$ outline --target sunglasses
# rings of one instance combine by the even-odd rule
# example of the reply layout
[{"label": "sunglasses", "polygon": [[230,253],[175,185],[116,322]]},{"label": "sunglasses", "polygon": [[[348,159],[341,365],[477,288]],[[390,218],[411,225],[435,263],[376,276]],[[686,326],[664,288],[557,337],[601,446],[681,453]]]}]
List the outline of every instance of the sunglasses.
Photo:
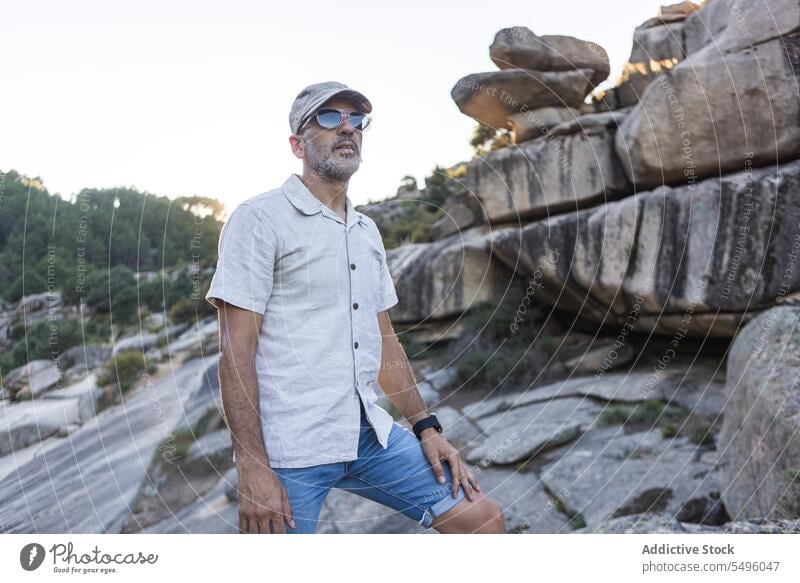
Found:
[{"label": "sunglasses", "polygon": [[[314,118],[319,126],[325,129],[332,129],[340,126],[343,122],[346,115],[354,129],[360,131],[364,131],[370,126],[371,118],[368,114],[357,111],[347,113],[334,109],[321,109],[315,112]],[[305,127],[310,119],[302,126]]]}]

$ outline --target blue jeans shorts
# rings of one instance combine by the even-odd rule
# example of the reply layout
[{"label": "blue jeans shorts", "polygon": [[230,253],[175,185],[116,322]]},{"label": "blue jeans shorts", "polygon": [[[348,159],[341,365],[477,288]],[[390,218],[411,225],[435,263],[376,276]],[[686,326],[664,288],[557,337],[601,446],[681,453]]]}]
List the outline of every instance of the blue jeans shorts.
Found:
[{"label": "blue jeans shorts", "polygon": [[416,436],[395,422],[390,432],[386,450],[381,446],[372,427],[367,420],[362,406],[357,460],[299,468],[273,468],[287,492],[296,528],[285,527],[287,533],[314,533],[325,498],[332,488],[339,488],[363,496],[400,512],[427,528],[435,518],[445,513],[466,497],[462,486],[458,486],[457,497],[452,497],[452,477],[448,463],[444,460],[441,464],[446,477],[445,484],[439,484]]}]

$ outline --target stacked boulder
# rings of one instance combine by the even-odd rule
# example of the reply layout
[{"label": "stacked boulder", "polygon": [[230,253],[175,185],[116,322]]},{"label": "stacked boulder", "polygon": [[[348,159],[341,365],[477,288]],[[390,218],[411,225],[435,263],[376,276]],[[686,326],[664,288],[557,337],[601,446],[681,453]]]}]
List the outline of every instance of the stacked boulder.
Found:
[{"label": "stacked boulder", "polygon": [[602,110],[615,109],[635,105],[649,84],[663,71],[670,69],[685,58],[686,54],[683,38],[686,19],[698,9],[698,4],[685,1],[678,4],[661,7],[656,17],[649,19],[636,28],[633,35],[633,45],[629,59],[614,87],[596,93],[595,100]]},{"label": "stacked boulder", "polygon": [[506,128],[513,130],[515,144],[540,136],[549,127],[575,118],[586,97],[598,83],[602,82],[609,74],[608,56],[603,48],[593,43],[567,36],[555,35],[538,36],[526,27],[513,27],[499,30],[490,48],[490,57],[500,70],[469,75],[459,80],[451,91],[451,95],[461,111],[484,125],[497,129]]}]

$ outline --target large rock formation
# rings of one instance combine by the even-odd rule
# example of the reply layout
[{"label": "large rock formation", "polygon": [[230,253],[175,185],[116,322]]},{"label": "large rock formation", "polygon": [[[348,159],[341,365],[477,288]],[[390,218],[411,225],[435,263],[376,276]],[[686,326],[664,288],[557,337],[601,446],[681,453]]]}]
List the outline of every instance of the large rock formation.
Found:
[{"label": "large rock formation", "polygon": [[[640,187],[692,182],[696,179],[777,162],[783,163],[800,155],[800,95],[797,88],[800,69],[800,8],[796,0],[764,1],[738,0],[734,2],[710,2],[686,20],[688,57],[663,73],[647,87],[638,104],[622,124],[616,138],[616,147],[629,179]],[[700,30],[705,26],[716,32],[712,38]]]},{"label": "large rock formation", "polygon": [[595,323],[619,327],[630,321],[635,329],[673,334],[733,336],[747,313],[770,307],[777,297],[795,294],[800,287],[800,271],[794,267],[800,247],[800,200],[796,195],[800,187],[800,161],[773,168],[746,171],[677,188],[663,187],[587,210],[565,214],[517,228],[495,229],[485,245],[524,278],[535,278],[541,285],[536,298]]},{"label": "large rock formation", "polygon": [[388,251],[387,256],[398,296],[405,299],[390,310],[392,320],[398,322],[419,322],[430,319],[437,320],[460,315],[472,304],[501,297],[517,285],[510,269],[491,259],[491,254],[485,243],[488,227],[482,226],[461,231],[439,241],[407,245]]},{"label": "large rock formation", "polygon": [[[563,125],[557,135],[550,135],[526,142],[518,147],[506,147],[474,159],[468,166],[468,178],[470,189],[482,203],[484,213],[489,222],[498,223],[544,217],[589,206],[631,192],[631,188],[625,176],[614,149],[614,126],[581,131],[580,117],[575,125]],[[576,133],[568,133],[567,127]]]},{"label": "large rock formation", "polygon": [[727,383],[730,396],[726,406],[719,441],[723,482],[722,498],[733,520],[757,518],[797,518],[800,514],[800,308],[778,307],[761,315],[748,324],[736,338],[730,354]]}]

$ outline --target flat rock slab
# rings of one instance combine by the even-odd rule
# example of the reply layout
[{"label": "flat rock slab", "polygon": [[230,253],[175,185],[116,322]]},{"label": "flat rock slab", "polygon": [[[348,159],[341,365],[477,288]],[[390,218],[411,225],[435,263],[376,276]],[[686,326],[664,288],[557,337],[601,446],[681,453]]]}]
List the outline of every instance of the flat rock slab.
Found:
[{"label": "flat rock slab", "polygon": [[44,399],[5,405],[0,410],[0,456],[8,455],[62,432],[66,432],[72,426],[80,423],[83,416],[90,416],[88,412],[81,413],[81,398],[65,398],[63,399]]},{"label": "flat rock slab", "polygon": [[436,414],[442,426],[445,437],[452,443],[458,447],[467,447],[481,437],[481,430],[464,414],[451,407],[444,406],[436,408]]},{"label": "flat rock slab", "polygon": [[230,490],[236,488],[237,480],[237,469],[234,467],[227,471],[213,488],[194,502],[175,513],[169,518],[142,530],[145,533],[171,534],[180,533],[203,534],[234,534],[239,532],[238,502],[231,500]]},{"label": "flat rock slab", "polygon": [[505,519],[506,532],[539,534],[568,532],[572,531],[566,516],[555,508],[555,500],[546,493],[539,478],[533,473],[493,468],[474,468],[474,474],[482,491],[496,501],[502,507]]},{"label": "flat rock slab", "polygon": [[540,387],[535,387],[528,390],[501,395],[466,405],[463,410],[467,416],[477,419],[502,411],[559,398],[578,397],[589,397],[606,401],[633,403],[651,399],[657,399],[681,406],[696,414],[715,417],[721,413],[729,396],[722,378],[724,372],[720,367],[704,364],[688,367],[675,366],[663,372],[652,368],[626,372],[582,377],[575,377]]},{"label": "flat rock slab", "polygon": [[697,461],[701,449],[683,438],[663,439],[659,430],[626,435],[620,428],[589,431],[570,448],[563,457],[543,469],[542,480],[549,491],[560,499],[570,515],[580,514],[587,525],[592,528],[612,518],[649,511],[661,511],[675,516],[689,500],[703,500],[713,492],[718,492],[717,478],[708,465]]},{"label": "flat rock slab", "polygon": [[592,423],[602,408],[584,399],[567,398],[517,408],[479,419],[478,426],[489,436],[481,445],[467,454],[467,460],[473,463],[488,464],[509,464],[526,459],[546,449],[572,441],[583,433]]},{"label": "flat rock slab", "polygon": [[[60,440],[20,467],[19,472],[6,476],[0,483],[0,532],[92,533],[115,532],[119,530],[159,448],[170,436],[176,426],[183,418],[185,405],[201,387],[206,367],[199,358],[186,363],[174,373],[130,394],[125,404],[102,412],[70,435],[68,439]],[[51,400],[56,405],[63,400]]]},{"label": "flat rock slab", "polygon": [[418,533],[427,531],[420,524],[401,513],[393,509],[348,491],[337,489],[333,489],[328,495],[320,515],[317,533],[380,533],[397,534]]}]

